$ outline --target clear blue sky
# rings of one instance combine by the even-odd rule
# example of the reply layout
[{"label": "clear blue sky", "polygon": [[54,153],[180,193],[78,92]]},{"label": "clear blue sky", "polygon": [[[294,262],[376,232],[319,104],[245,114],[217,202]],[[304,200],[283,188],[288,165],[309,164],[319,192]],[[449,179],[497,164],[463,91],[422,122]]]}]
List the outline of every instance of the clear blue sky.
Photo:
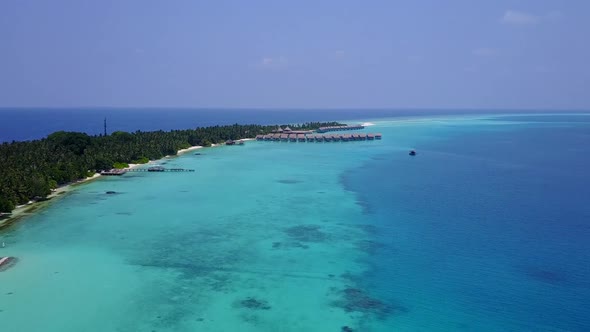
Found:
[{"label": "clear blue sky", "polygon": [[547,1],[543,0],[483,1],[464,0],[350,1],[213,1],[37,0],[0,0],[0,106],[122,106],[333,108],[345,107],[398,108],[499,108],[590,109],[590,0]]}]

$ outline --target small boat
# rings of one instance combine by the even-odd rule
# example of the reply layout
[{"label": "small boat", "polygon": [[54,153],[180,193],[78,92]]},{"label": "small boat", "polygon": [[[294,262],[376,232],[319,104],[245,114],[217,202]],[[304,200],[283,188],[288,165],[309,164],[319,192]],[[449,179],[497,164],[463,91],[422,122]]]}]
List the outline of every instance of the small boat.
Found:
[{"label": "small boat", "polygon": [[409,153],[410,156],[415,156],[416,155],[416,151],[415,150],[411,150]]},{"label": "small boat", "polygon": [[0,271],[2,271],[11,267],[15,264],[17,259],[14,257],[10,257],[6,256],[8,257],[0,257]]}]

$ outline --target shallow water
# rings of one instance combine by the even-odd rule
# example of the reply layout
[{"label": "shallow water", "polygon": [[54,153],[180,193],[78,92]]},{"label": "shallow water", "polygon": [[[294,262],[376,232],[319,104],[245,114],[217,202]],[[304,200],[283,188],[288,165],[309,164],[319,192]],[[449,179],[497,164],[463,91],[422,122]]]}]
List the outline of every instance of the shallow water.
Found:
[{"label": "shallow water", "polygon": [[[167,167],[193,168],[195,173],[138,173],[102,179],[80,187],[48,208],[0,233],[7,245],[0,254],[20,257],[17,266],[0,273],[0,319],[6,331],[339,331],[346,325],[357,331],[542,330],[586,331],[590,326],[589,215],[588,140],[590,129],[589,117],[539,121],[534,117],[468,117],[405,120],[379,119],[367,132],[383,132],[383,141],[336,143],[296,143],[248,142],[245,146],[217,147],[165,160]],[[407,150],[417,148],[418,156],[408,157]]]}]

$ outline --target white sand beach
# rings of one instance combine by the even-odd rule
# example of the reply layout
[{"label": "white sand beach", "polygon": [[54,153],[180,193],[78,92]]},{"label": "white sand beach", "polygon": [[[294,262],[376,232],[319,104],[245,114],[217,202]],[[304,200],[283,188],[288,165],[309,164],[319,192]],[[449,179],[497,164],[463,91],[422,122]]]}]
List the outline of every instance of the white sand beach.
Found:
[{"label": "white sand beach", "polygon": [[184,149],[179,150],[177,151],[177,155],[180,155],[185,153],[188,152],[199,149],[203,148],[203,146],[191,146],[191,147]]}]

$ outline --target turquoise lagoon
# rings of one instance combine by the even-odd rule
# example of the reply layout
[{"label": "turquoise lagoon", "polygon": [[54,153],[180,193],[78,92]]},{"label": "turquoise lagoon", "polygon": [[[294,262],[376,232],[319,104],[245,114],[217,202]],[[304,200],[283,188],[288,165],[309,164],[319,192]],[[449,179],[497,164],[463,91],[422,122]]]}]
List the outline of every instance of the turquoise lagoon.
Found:
[{"label": "turquoise lagoon", "polygon": [[[529,115],[377,119],[366,131],[383,133],[383,141],[336,143],[299,143],[247,142],[245,146],[207,148],[159,161],[164,166],[196,169],[194,173],[131,173],[82,185],[41,212],[2,231],[0,237],[6,244],[0,254],[19,257],[17,266],[0,273],[0,325],[2,331],[342,331],[345,325],[355,331],[580,331],[590,330],[590,180],[587,174],[590,157],[590,115]],[[409,157],[407,151],[416,148],[419,156]]]}]

